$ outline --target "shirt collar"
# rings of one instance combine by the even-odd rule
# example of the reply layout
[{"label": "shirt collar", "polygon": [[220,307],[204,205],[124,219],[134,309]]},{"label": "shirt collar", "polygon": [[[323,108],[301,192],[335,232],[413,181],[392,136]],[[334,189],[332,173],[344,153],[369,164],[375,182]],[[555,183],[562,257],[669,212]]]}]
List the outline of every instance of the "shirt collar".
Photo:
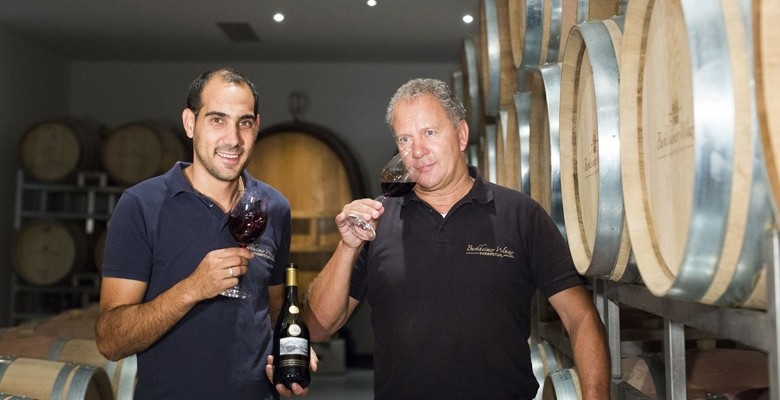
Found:
[{"label": "shirt collar", "polygon": [[[197,194],[189,181],[186,177],[183,170],[193,163],[179,161],[164,175],[164,179],[168,188],[170,196],[174,196],[183,192],[187,192]],[[252,179],[248,172],[244,170],[241,175],[246,189],[256,189],[260,186],[256,180]]]}]

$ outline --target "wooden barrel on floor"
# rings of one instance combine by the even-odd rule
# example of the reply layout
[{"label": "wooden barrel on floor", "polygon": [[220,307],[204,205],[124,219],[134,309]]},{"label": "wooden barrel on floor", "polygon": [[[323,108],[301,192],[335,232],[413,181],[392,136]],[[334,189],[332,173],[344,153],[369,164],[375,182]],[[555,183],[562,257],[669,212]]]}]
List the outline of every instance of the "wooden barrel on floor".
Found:
[{"label": "wooden barrel on floor", "polygon": [[175,162],[189,160],[191,156],[184,141],[184,133],[180,132],[173,124],[166,121],[149,119],[127,123],[113,129],[107,134],[103,144],[103,163],[108,176],[121,185],[131,185],[165,172],[172,167]]},{"label": "wooden barrel on floor", "polygon": [[14,234],[11,258],[14,270],[20,277],[31,284],[45,286],[54,284],[69,276],[74,269],[84,265],[87,259],[88,249],[87,237],[82,228],[74,223],[64,221],[39,219],[27,221],[22,225],[19,231]]},{"label": "wooden barrel on floor", "polygon": [[40,399],[95,400],[114,399],[114,397],[109,379],[104,369],[93,366],[28,358],[0,357],[0,392]]},{"label": "wooden barrel on floor", "polygon": [[556,62],[558,58],[561,29],[562,0],[508,0],[509,25],[512,53],[516,69],[523,68],[531,70],[548,62]]},{"label": "wooden barrel on floor", "polygon": [[643,281],[652,294],[727,306],[741,305],[753,290],[764,269],[762,258],[764,226],[772,222],[763,159],[752,109],[750,35],[743,20],[747,12],[736,2],[692,3],[676,1],[662,2],[632,0],[628,5],[624,30],[620,74],[620,94],[621,170],[627,222],[633,249]]},{"label": "wooden barrel on floor", "polygon": [[755,71],[755,75],[757,94],[757,102],[762,144],[764,149],[766,168],[774,198],[775,210],[780,212],[780,115],[777,111],[780,107],[780,49],[777,45],[780,41],[780,2],[772,0],[755,0],[753,4],[753,16]]},{"label": "wooden barrel on floor", "polygon": [[71,117],[45,121],[30,126],[23,135],[20,141],[20,156],[22,167],[26,175],[35,180],[46,182],[59,182],[74,177],[76,172],[80,170],[88,170],[92,171],[100,169],[99,149],[105,128],[102,124],[89,118],[82,118]]},{"label": "wooden barrel on floor", "polygon": [[99,353],[95,340],[48,336],[20,333],[16,335],[3,335],[0,339],[0,355],[22,357],[71,363],[99,367],[105,370],[109,378],[116,399],[132,400],[134,391],[137,367],[136,355],[115,362],[107,359]]},{"label": "wooden barrel on floor", "polygon": [[561,67],[560,116],[560,157],[562,202],[568,242],[576,268],[583,275],[627,282],[636,282],[640,276],[634,264],[629,262],[631,246],[625,219],[621,174],[619,112],[619,63],[622,32],[622,18],[580,23],[570,31]]},{"label": "wooden barrel on floor", "polygon": [[485,116],[497,118],[502,106],[511,104],[513,95],[517,89],[517,70],[514,65],[510,38],[508,5],[506,0],[480,0],[480,27],[481,31],[480,40],[480,78],[482,91],[481,96],[483,103],[482,111]]},{"label": "wooden barrel on floor", "polygon": [[530,154],[529,159],[530,167],[531,195],[545,210],[552,218],[562,235],[566,238],[566,232],[561,194],[560,149],[559,124],[561,67],[559,63],[543,65],[535,70],[533,78],[529,87],[531,98],[529,129],[530,135],[529,142]]},{"label": "wooden barrel on floor", "polygon": [[22,323],[17,326],[6,329],[0,339],[6,337],[6,334],[23,335],[49,336],[88,339],[95,339],[95,324],[98,314],[98,305],[94,304],[81,308],[69,309],[50,317],[29,320]]},{"label": "wooden barrel on floor", "polygon": [[292,235],[291,250],[294,260],[302,269],[322,267],[340,240],[340,235],[335,225],[334,218],[342,210],[343,206],[354,199],[367,197],[360,168],[353,154],[337,136],[323,127],[308,123],[292,122],[273,126],[261,131],[252,157],[246,167],[251,175],[269,184],[278,190],[290,201],[292,216]]}]

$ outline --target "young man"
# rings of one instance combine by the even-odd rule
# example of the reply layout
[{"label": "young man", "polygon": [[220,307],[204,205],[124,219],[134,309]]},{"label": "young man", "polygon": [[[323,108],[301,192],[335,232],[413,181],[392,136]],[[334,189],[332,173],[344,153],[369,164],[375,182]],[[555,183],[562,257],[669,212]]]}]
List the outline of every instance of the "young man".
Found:
[{"label": "young man", "polygon": [[[182,118],[187,136],[193,140],[194,155],[192,164],[180,162],[164,175],[147,180],[125,191],[114,210],[107,234],[99,315],[96,326],[98,348],[108,358],[114,360],[138,353],[136,399],[185,398],[271,399],[279,397],[266,376],[266,361],[272,349],[272,323],[277,317],[283,301],[284,270],[288,263],[291,233],[290,204],[280,193],[268,185],[251,177],[244,169],[252,154],[259,128],[258,95],[251,81],[233,69],[222,68],[204,73],[192,83]],[[268,224],[262,236],[254,243],[262,249],[257,256],[237,246],[227,227],[227,213],[243,188],[260,190],[269,198]],[[220,296],[221,292],[239,283],[252,297],[239,299]],[[305,394],[306,390],[296,387],[296,394]]]},{"label": "young man", "polygon": [[[343,240],[310,289],[306,318],[314,340],[324,340],[343,325],[361,300],[371,303],[375,342],[374,362],[376,399],[533,399],[539,387],[531,369],[529,346],[531,298],[537,289],[549,299],[570,335],[585,400],[609,399],[609,360],[603,326],[584,286],[585,280],[576,272],[567,246],[552,220],[537,203],[524,194],[482,180],[476,168],[467,166],[463,153],[469,140],[464,108],[442,81],[417,78],[400,87],[390,102],[385,119],[392,129],[399,149],[412,148],[413,166],[422,172],[413,193],[402,198],[386,198],[382,203],[365,198],[346,205],[336,219]],[[354,214],[377,225],[375,241],[363,242],[348,228],[348,214]]]}]

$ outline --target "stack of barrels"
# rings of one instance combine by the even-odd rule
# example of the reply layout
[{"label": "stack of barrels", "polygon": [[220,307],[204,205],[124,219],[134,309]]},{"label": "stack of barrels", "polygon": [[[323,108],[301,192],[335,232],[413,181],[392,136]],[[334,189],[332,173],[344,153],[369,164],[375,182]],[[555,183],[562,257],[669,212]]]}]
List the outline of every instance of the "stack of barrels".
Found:
[{"label": "stack of barrels", "polygon": [[543,205],[568,242],[577,270],[585,276],[643,285],[655,296],[727,307],[766,309],[766,257],[763,249],[768,230],[777,226],[773,216],[780,207],[780,123],[780,50],[774,43],[780,39],[780,5],[773,0],[701,2],[694,1],[608,0],[574,1],[546,0],[480,0],[480,35],[463,39],[461,70],[452,76],[467,109],[470,138],[469,160],[478,165],[486,179],[524,192]]},{"label": "stack of barrels", "polygon": [[47,399],[51,398],[100,400],[111,399],[133,399],[137,364],[135,355],[115,362],[105,359],[97,350],[94,329],[98,306],[94,305],[83,308],[67,310],[52,317],[29,321],[17,326],[0,330],[0,393],[26,398]]},{"label": "stack of barrels", "polygon": [[[12,261],[16,273],[27,283],[40,286],[48,286],[63,282],[75,272],[95,272],[101,265],[105,231],[103,225],[95,226],[87,232],[79,221],[90,217],[88,207],[96,208],[95,193],[87,193],[87,188],[93,186],[98,190],[110,186],[117,189],[109,203],[115,203],[122,188],[167,171],[176,161],[192,159],[184,133],[172,124],[159,119],[141,120],[123,124],[111,129],[89,117],[68,117],[44,121],[31,125],[23,134],[20,143],[21,174],[17,212],[34,211],[37,217],[23,219],[17,228],[12,251]],[[110,213],[113,205],[109,204],[92,212]],[[65,214],[64,219],[50,217]]]},{"label": "stack of barrels", "polygon": [[26,175],[35,181],[51,183],[73,182],[78,171],[104,171],[114,184],[125,186],[131,185],[166,171],[177,161],[191,159],[191,153],[188,149],[189,144],[180,128],[168,121],[161,119],[145,119],[126,123],[110,128],[90,117],[67,117],[48,120],[34,124],[25,131],[20,141],[21,163]]}]

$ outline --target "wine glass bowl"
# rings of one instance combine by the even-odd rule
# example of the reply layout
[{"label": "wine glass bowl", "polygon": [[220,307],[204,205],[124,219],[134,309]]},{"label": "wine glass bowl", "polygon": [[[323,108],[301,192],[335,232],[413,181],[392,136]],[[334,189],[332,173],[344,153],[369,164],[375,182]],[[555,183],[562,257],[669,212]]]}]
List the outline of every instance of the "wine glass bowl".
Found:
[{"label": "wine glass bowl", "polygon": [[[254,190],[242,190],[236,203],[230,211],[228,215],[228,228],[234,238],[241,248],[247,248],[254,253],[258,250],[253,243],[261,237],[266,228],[268,215],[267,211],[268,203],[267,199],[261,192]],[[222,292],[221,294],[228,297],[241,298],[246,298],[250,297],[249,293],[242,289],[239,284]]]},{"label": "wine glass bowl", "polygon": [[[419,169],[413,167],[412,150],[407,148],[402,150],[387,162],[380,172],[379,176],[382,193],[376,200],[382,202],[389,197],[401,197],[412,192],[420,175]],[[348,222],[350,230],[358,237],[363,240],[372,241],[376,236],[376,231],[372,225],[356,214],[347,214]]]}]

